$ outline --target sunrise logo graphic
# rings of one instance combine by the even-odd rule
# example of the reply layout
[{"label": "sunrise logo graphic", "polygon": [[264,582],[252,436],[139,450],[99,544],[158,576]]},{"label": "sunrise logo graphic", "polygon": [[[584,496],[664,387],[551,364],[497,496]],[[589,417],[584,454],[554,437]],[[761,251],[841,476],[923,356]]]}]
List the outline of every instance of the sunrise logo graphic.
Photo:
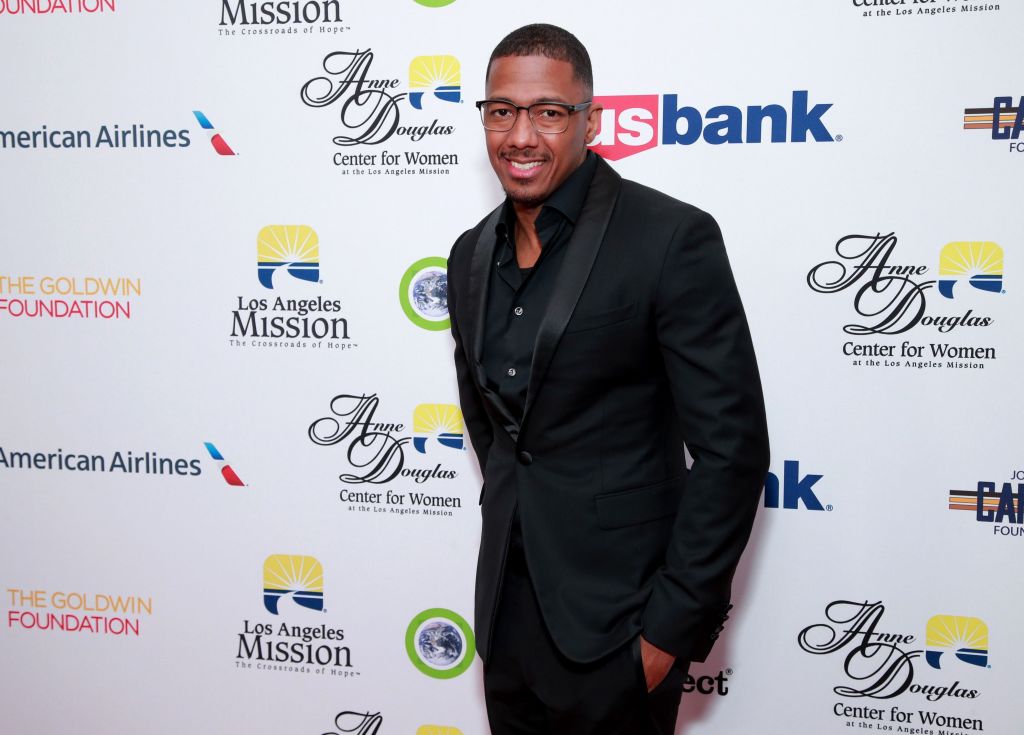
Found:
[{"label": "sunrise logo graphic", "polygon": [[288,274],[299,280],[315,283],[319,281],[319,244],[317,232],[307,225],[270,225],[261,229],[257,237],[257,265],[259,282],[267,289],[274,289],[274,273],[283,266]]},{"label": "sunrise logo graphic", "polygon": [[265,561],[263,569],[264,605],[268,612],[277,616],[279,603],[282,597],[289,597],[298,605],[316,611],[324,611],[323,590],[323,569],[321,563],[313,556],[291,555],[270,555]]},{"label": "sunrise logo graphic", "polygon": [[[415,90],[432,90],[435,97],[443,101],[456,103],[461,102],[461,67],[458,59],[450,55],[436,55],[432,56],[418,56],[411,61],[409,69],[410,89]],[[410,91],[409,100],[413,108],[418,110],[423,109],[423,96],[428,92],[418,91]]]},{"label": "sunrise logo graphic", "polygon": [[1004,264],[1003,249],[995,242],[950,242],[943,247],[940,254],[938,289],[939,293],[949,299],[953,299],[953,289],[958,282],[966,279],[975,289],[995,293],[1001,293],[1003,288],[1003,272]]},{"label": "sunrise logo graphic", "polygon": [[935,615],[927,622],[926,637],[926,662],[935,669],[941,669],[941,659],[946,652],[953,651],[956,658],[968,664],[985,668],[988,661],[989,633],[987,624],[975,617],[944,615]]},{"label": "sunrise logo graphic", "polygon": [[202,111],[195,110],[193,113],[203,130],[207,132],[212,146],[217,153],[222,156],[232,156],[236,155],[224,139],[220,133],[218,133],[210,121]]},{"label": "sunrise logo graphic", "polygon": [[222,476],[229,485],[242,487],[244,484],[213,443],[204,441],[204,445],[211,457],[217,464]]},{"label": "sunrise logo graphic", "polygon": [[413,416],[414,448],[421,453],[426,453],[427,442],[432,438],[436,440],[438,444],[455,449],[464,449],[464,422],[462,412],[457,406],[449,404],[420,404],[415,408]]}]

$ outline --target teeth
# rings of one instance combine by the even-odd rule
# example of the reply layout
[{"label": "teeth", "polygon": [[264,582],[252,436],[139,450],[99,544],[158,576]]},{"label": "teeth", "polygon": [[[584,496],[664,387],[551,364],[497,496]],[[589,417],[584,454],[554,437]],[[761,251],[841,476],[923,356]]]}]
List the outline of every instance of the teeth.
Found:
[{"label": "teeth", "polygon": [[513,167],[519,170],[530,170],[537,167],[537,166],[541,165],[541,161],[536,161],[532,162],[522,163],[514,161],[510,161]]}]

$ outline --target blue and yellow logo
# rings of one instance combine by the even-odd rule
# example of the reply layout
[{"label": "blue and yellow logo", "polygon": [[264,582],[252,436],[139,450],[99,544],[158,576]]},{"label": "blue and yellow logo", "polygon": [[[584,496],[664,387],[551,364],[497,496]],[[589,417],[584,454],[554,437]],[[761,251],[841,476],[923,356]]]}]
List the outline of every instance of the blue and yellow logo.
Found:
[{"label": "blue and yellow logo", "polygon": [[282,597],[290,597],[297,605],[321,612],[324,608],[323,589],[323,569],[321,563],[313,556],[291,555],[280,554],[268,556],[264,563],[264,604],[268,612],[277,616],[279,603]]},{"label": "blue and yellow logo", "polygon": [[968,664],[981,667],[987,667],[989,642],[989,631],[985,622],[975,617],[944,615],[935,615],[928,620],[926,632],[926,662],[935,669],[940,669],[942,655],[952,649],[956,658]]},{"label": "blue and yellow logo", "polygon": [[304,225],[269,225],[260,230],[257,239],[258,275],[260,283],[266,288],[274,289],[273,279],[275,271],[284,266],[289,274],[297,279],[316,283],[319,279],[319,252],[318,235],[311,227]]},{"label": "blue and yellow logo", "polygon": [[455,449],[464,449],[464,422],[462,413],[457,406],[449,404],[420,404],[415,408],[413,416],[414,448],[421,453],[426,453],[428,439],[434,438],[438,444]]},{"label": "blue and yellow logo", "polygon": [[950,242],[943,247],[940,254],[938,289],[942,296],[953,299],[953,289],[958,281],[965,279],[976,289],[996,293],[1002,293],[1004,260],[1002,247],[993,242]]},{"label": "blue and yellow logo", "polygon": [[[461,69],[459,59],[450,55],[416,56],[410,63],[409,72],[410,86],[411,90],[432,90],[435,97],[443,101],[456,103],[461,102]],[[423,95],[429,92],[412,91],[408,94],[410,103],[414,109],[423,109]]]}]

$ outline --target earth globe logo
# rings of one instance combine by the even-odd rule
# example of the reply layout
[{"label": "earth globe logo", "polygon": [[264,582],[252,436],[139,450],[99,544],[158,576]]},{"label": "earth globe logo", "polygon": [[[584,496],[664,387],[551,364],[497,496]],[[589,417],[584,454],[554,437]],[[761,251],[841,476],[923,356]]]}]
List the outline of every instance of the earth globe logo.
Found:
[{"label": "earth globe logo", "polygon": [[399,300],[405,315],[417,326],[430,331],[448,330],[450,326],[448,307],[447,262],[443,257],[428,257],[413,263],[406,271],[401,280],[399,288]]},{"label": "earth globe logo", "polygon": [[413,618],[407,629],[405,642],[408,655],[414,666],[423,673],[434,678],[447,679],[459,676],[472,665],[475,653],[475,640],[471,629],[466,620],[453,611],[442,608],[432,608],[423,611]]}]

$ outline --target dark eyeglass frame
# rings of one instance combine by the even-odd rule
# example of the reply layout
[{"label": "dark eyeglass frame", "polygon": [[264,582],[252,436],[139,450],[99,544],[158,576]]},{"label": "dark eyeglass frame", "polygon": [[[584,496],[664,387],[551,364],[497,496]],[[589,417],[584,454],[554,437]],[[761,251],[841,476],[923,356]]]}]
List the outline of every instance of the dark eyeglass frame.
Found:
[{"label": "dark eyeglass frame", "polygon": [[[500,99],[487,99],[476,101],[475,106],[480,111],[481,121],[484,128],[493,132],[508,132],[514,128],[518,120],[520,112],[525,110],[535,131],[541,134],[555,135],[564,133],[568,128],[569,118],[574,113],[587,108],[593,103],[592,99],[576,104],[557,102],[538,102],[528,106],[517,105],[508,100]],[[547,131],[539,129],[532,112],[533,108],[540,107],[550,107],[553,106],[564,108],[567,112],[566,127],[559,131]],[[508,127],[499,129],[489,127],[484,119],[484,106],[491,103],[502,104],[514,109],[516,113]]]}]

